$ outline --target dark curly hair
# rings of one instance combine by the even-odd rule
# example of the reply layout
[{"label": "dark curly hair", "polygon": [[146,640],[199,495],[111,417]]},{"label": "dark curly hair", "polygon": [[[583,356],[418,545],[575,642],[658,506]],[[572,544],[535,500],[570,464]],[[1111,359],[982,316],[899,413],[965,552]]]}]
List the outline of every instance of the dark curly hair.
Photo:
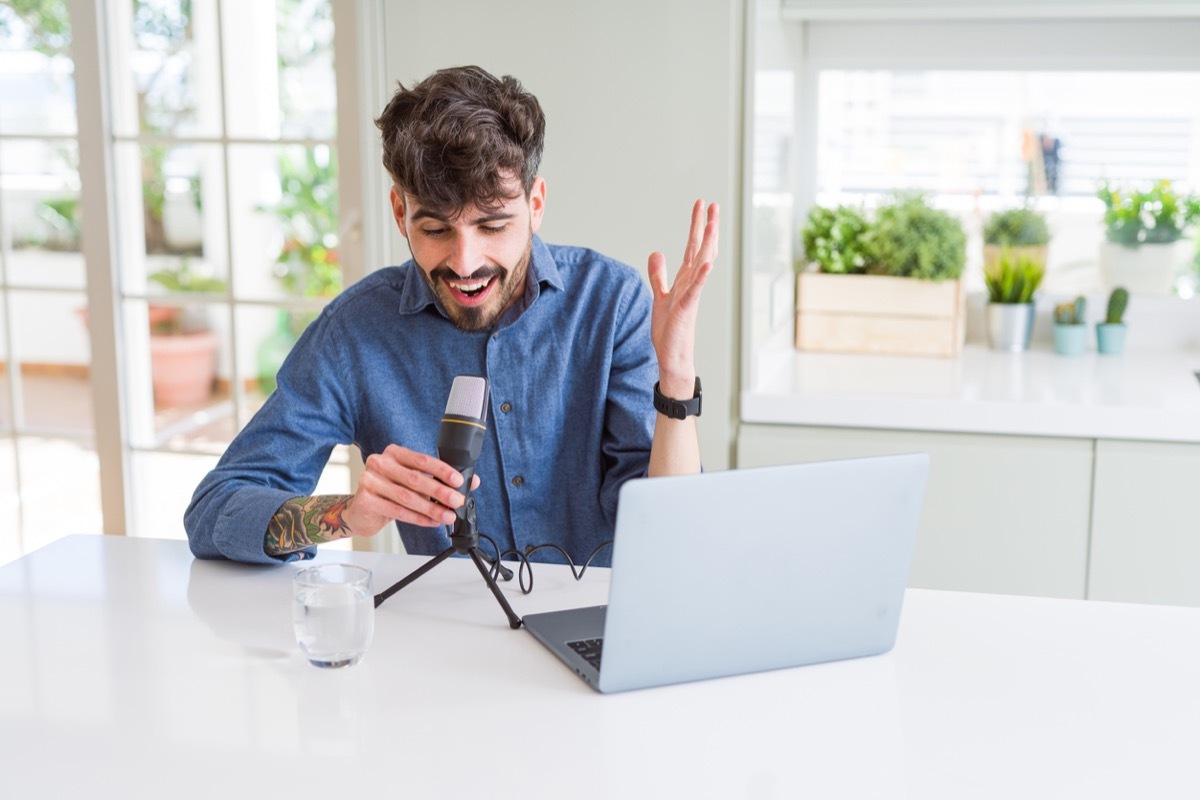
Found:
[{"label": "dark curly hair", "polygon": [[538,100],[509,75],[499,79],[476,65],[442,69],[407,90],[401,83],[376,123],[382,134],[383,163],[398,188],[415,199],[424,208],[450,220],[468,205],[491,211],[514,197],[505,184],[515,176],[528,197],[538,172],[544,140],[545,118]]}]

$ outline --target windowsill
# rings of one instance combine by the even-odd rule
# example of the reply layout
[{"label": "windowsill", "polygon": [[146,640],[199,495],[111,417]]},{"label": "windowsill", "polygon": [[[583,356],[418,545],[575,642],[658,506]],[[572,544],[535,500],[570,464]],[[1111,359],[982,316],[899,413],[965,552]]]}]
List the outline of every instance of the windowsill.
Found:
[{"label": "windowsill", "polygon": [[1200,369],[1200,348],[1131,349],[1119,356],[1099,356],[1094,351],[1078,357],[1058,356],[1049,345],[1036,341],[1030,351],[1018,354],[995,352],[981,343],[969,343],[958,358],[934,358],[804,353],[785,346],[762,347],[756,355],[757,380],[741,397],[741,421],[754,423],[938,431],[1064,437],[1126,439],[1200,443],[1200,384],[1194,372]]}]

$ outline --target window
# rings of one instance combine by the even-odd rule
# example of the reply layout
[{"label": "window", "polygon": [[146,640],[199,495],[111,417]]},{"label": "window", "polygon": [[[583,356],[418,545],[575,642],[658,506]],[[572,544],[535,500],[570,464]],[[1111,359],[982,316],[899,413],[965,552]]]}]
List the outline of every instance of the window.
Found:
[{"label": "window", "polygon": [[33,6],[21,2],[0,7],[0,150],[0,420],[0,563],[67,533],[98,533],[102,528],[97,458],[91,398],[90,353],[84,318],[86,278],[80,235],[81,208],[72,31],[65,4],[49,2]]},{"label": "window", "polygon": [[[818,74],[817,204],[868,204],[896,188],[930,192],[942,206],[958,213],[975,242],[968,248],[971,282],[979,289],[980,225],[989,213],[1029,202],[1047,215],[1054,234],[1044,290],[1054,293],[1086,292],[1098,284],[1095,265],[1103,205],[1095,194],[1102,181],[1139,186],[1166,179],[1185,191],[1200,186],[1200,72],[1083,72],[891,70],[887,71],[824,70]],[[1194,283],[1182,287],[1190,297]]]},{"label": "window", "polygon": [[[936,205],[958,215],[968,234],[967,288],[982,292],[982,222],[992,211],[1031,202],[1047,215],[1052,235],[1045,289],[1051,296],[1098,291],[1103,204],[1095,195],[1101,179],[1142,187],[1167,178],[1181,191],[1200,192],[1200,59],[1193,45],[1200,35],[1200,21],[1192,8],[1165,20],[1159,12],[1135,18],[1088,17],[1082,5],[1070,19],[1037,18],[1037,8],[986,5],[986,21],[965,10],[958,19],[939,19],[929,7],[906,18],[905,7],[881,3],[879,9],[842,10],[838,4],[819,4],[819,11],[786,18],[804,3],[781,7],[756,3],[753,54],[753,148],[749,158],[754,213],[749,226],[750,260],[743,385],[749,384],[765,345],[790,343],[792,272],[801,226],[812,204],[856,203],[871,207],[892,190],[924,190]],[[1183,250],[1175,290],[1183,299],[1195,295],[1200,259]]]},{"label": "window", "polygon": [[[0,242],[0,347],[4,357],[0,403],[0,492],[22,501],[3,505],[15,519],[0,519],[0,563],[64,533],[109,531],[182,538],[182,514],[196,484],[272,390],[276,371],[300,331],[362,266],[344,267],[339,190],[350,184],[355,207],[359,184],[339,174],[339,142],[360,136],[359,121],[339,124],[334,52],[335,18],[353,31],[355,9],[325,0],[117,0],[92,4],[48,1],[0,6]],[[337,449],[317,491],[346,492],[350,487],[349,452]],[[87,297],[113,303],[116,325],[91,324],[87,310]],[[91,208],[110,214],[81,253],[80,229]],[[77,69],[108,102],[75,105]],[[101,141],[108,158],[79,165],[81,144]],[[102,431],[121,431],[110,446],[93,432],[93,405]],[[114,354],[115,369],[93,365],[90,352]],[[72,61],[71,29],[81,32],[83,46]],[[86,291],[89,284],[115,287],[115,295]],[[353,76],[357,64],[350,58],[338,64]],[[80,97],[94,93],[85,80]]]}]

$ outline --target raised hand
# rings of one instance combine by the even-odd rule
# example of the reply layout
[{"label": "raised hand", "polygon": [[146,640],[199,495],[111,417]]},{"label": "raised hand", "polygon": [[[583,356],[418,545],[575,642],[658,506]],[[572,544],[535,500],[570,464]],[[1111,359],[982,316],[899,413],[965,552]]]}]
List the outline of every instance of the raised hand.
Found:
[{"label": "raised hand", "polygon": [[651,334],[659,364],[660,388],[664,395],[681,399],[690,398],[693,393],[695,374],[694,356],[696,323],[701,291],[717,257],[719,218],[719,206],[715,203],[708,206],[706,216],[704,200],[697,200],[692,209],[690,229],[682,261],[673,283],[668,285],[665,258],[659,251],[650,255],[648,265],[649,280],[653,295]]}]

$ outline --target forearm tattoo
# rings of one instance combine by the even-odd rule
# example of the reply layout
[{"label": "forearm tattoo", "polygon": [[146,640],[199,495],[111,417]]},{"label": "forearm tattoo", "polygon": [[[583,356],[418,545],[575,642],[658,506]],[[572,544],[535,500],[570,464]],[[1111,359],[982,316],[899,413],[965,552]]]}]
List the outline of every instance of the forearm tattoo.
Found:
[{"label": "forearm tattoo", "polygon": [[317,544],[347,537],[352,533],[343,520],[343,516],[352,495],[322,495],[318,496],[293,498],[285,502],[270,520],[264,542],[264,551],[270,555],[282,555],[298,551]]}]

